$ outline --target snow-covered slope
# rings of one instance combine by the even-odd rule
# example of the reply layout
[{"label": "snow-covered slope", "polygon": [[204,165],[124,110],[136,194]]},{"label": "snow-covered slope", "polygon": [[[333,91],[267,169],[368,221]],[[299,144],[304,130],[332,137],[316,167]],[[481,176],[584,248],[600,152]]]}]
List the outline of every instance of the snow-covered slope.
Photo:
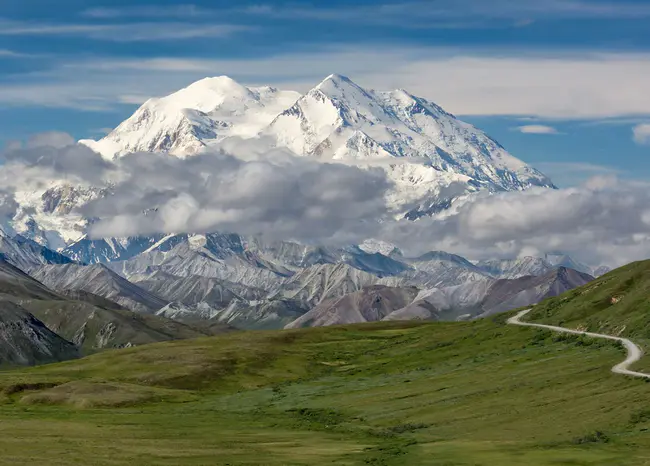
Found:
[{"label": "snow-covered slope", "polygon": [[188,235],[158,235],[122,238],[117,238],[91,239],[86,236],[71,244],[61,251],[62,253],[76,261],[89,264],[100,263],[105,263],[117,261],[124,261],[132,258],[142,253],[150,250],[167,251],[186,238]]},{"label": "snow-covered slope", "polygon": [[51,249],[59,250],[82,237],[89,221],[74,209],[106,194],[107,190],[86,186],[73,186],[62,180],[52,180],[48,183],[41,183],[36,186],[26,187],[15,192],[15,196],[18,206],[16,213],[9,223],[13,231]]},{"label": "snow-covered slope", "polygon": [[253,137],[279,113],[294,103],[300,94],[290,91],[281,91],[270,87],[248,88],[225,76],[202,79],[167,97],[150,99],[137,110],[133,115],[100,141],[85,140],[80,141],[109,159],[134,152],[167,152],[181,156],[191,155],[199,151],[207,144],[218,141],[230,136]]},{"label": "snow-covered slope", "polygon": [[27,238],[17,235],[12,237],[0,229],[0,257],[21,270],[26,271],[44,264],[64,264],[72,262],[70,258],[49,249]]},{"label": "snow-covered slope", "polygon": [[466,175],[481,184],[507,190],[520,189],[532,186],[552,186],[549,179],[509,154],[497,143],[481,131],[459,120],[432,102],[412,95],[402,89],[389,92],[366,91],[348,78],[338,75],[331,75],[302,97],[291,107],[274,119],[265,132],[276,137],[278,143],[301,155],[315,155],[337,159],[356,159],[360,162],[369,159],[414,157],[444,172]]},{"label": "snow-covered slope", "polygon": [[551,181],[541,173],[511,155],[495,141],[473,126],[459,120],[435,104],[401,90],[379,92],[363,89],[345,76],[331,75],[276,118],[262,133],[276,139],[278,145],[287,147],[298,154],[365,165],[382,165],[396,188],[388,196],[389,203],[398,212],[405,211],[410,218],[435,213],[446,208],[454,198],[482,189],[493,191],[526,189],[532,186],[553,187]]},{"label": "snow-covered slope", "polygon": [[463,122],[433,103],[402,90],[381,92],[363,89],[348,78],[333,74],[304,95],[270,88],[248,88],[226,77],[206,78],[166,97],[148,100],[133,115],[100,141],[80,141],[108,158],[140,151],[162,151],[185,157],[232,136],[247,138],[263,137],[274,145],[287,148],[299,155],[363,166],[381,165],[395,186],[386,198],[396,214],[405,214],[410,218],[436,213],[447,208],[455,198],[483,189],[493,191],[525,189],[534,186],[553,187],[551,180],[511,155],[494,140],[473,126]]}]

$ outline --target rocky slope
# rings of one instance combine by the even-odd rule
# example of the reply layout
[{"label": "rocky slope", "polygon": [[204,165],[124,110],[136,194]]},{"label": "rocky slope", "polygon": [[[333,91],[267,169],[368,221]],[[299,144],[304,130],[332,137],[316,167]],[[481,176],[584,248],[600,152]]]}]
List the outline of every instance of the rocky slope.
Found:
[{"label": "rocky slope", "polygon": [[287,328],[312,327],[356,323],[372,322],[382,320],[396,310],[408,305],[418,295],[418,289],[414,287],[397,288],[375,285],[343,296],[339,298],[335,298],[324,301],[305,314],[284,327]]},{"label": "rocky slope", "polygon": [[33,365],[66,360],[75,358],[79,356],[78,348],[49,329],[46,325],[24,309],[14,303],[7,301],[0,301],[0,366],[23,365]]},{"label": "rocky slope", "polygon": [[64,264],[73,262],[69,257],[49,249],[27,238],[20,235],[9,235],[0,228],[0,255],[3,259],[22,270],[27,270],[45,264]]},{"label": "rocky slope", "polygon": [[124,309],[94,305],[86,301],[74,300],[58,301],[30,300],[22,303],[23,307],[33,314],[51,330],[77,346],[83,354],[89,354],[104,349],[136,346],[164,341],[202,337],[213,333],[202,328],[192,327],[176,321],[153,315],[142,315]]},{"label": "rocky slope", "polygon": [[200,276],[178,277],[158,271],[143,279],[135,281],[136,285],[170,302],[177,302],[190,307],[203,304],[215,309],[221,309],[227,307],[233,300],[248,301],[253,301],[261,299],[267,295],[266,291],[219,279]]},{"label": "rocky slope", "polygon": [[329,325],[382,320],[431,320],[444,321],[482,317],[520,307],[534,304],[588,283],[593,277],[571,269],[559,268],[539,277],[529,276],[513,279],[497,279],[485,278],[453,286],[420,290],[414,287],[387,287],[379,285],[369,286],[337,298],[325,300],[287,326],[286,328]]},{"label": "rocky slope", "polygon": [[491,288],[481,304],[481,317],[529,305],[538,303],[548,298],[560,295],[565,292],[584,285],[594,280],[594,277],[572,269],[561,267],[542,276],[536,277],[524,277],[513,280],[498,280]]},{"label": "rocky slope", "polygon": [[328,299],[340,297],[351,292],[357,291],[366,286],[374,284],[380,279],[376,276],[351,267],[345,264],[326,264],[309,267],[299,272],[283,283],[279,290],[270,297],[299,301],[303,306],[310,308]]},{"label": "rocky slope", "polygon": [[[78,352],[69,349],[77,347],[83,355],[103,349],[138,345],[175,339],[194,338],[218,333],[230,329],[227,325],[213,325],[193,327],[168,319],[152,315],[140,315],[130,311],[110,300],[84,290],[62,289],[60,293],[54,291],[5,261],[0,259],[0,324],[2,335],[0,345],[0,364],[29,364],[55,361],[76,357]],[[82,266],[69,265],[74,268]],[[64,266],[50,266],[55,268]]]},{"label": "rocky slope", "polygon": [[141,288],[116,274],[105,266],[100,264],[86,266],[74,264],[66,264],[64,265],[45,265],[33,270],[30,274],[50,288],[58,291],[73,290],[82,290],[102,297],[115,302],[124,307],[135,312],[152,314],[169,303],[165,300]]}]

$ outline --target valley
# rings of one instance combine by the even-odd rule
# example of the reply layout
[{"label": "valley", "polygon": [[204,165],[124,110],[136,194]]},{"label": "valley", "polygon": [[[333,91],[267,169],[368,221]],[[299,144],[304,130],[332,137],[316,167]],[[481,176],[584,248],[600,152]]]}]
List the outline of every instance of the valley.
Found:
[{"label": "valley", "polygon": [[[650,343],[643,306],[648,263],[632,264],[614,271],[600,264],[586,264],[558,251],[470,258],[437,249],[411,254],[382,239],[319,242],[279,234],[161,230],[130,236],[93,236],[94,208],[132,195],[164,199],[174,188],[170,173],[207,163],[199,179],[217,186],[228,185],[238,172],[216,180],[227,151],[244,151],[227,163],[242,164],[253,146],[275,160],[312,159],[318,164],[339,164],[382,176],[366,180],[358,194],[371,193],[371,185],[385,178],[385,197],[361,202],[386,204],[382,215],[360,222],[352,212],[346,222],[407,228],[430,220],[443,222],[473,202],[506,192],[555,190],[547,176],[510,155],[495,140],[428,101],[401,90],[386,92],[367,90],[341,75],[331,75],[304,95],[268,87],[247,88],[226,77],[204,79],[166,97],[150,100],[103,139],[69,146],[102,167],[110,183],[72,185],[54,178],[31,191],[18,191],[15,215],[0,227],[0,434],[1,464],[20,462],[59,464],[210,464],[321,464],[544,465],[549,464],[646,465],[650,416],[645,400],[646,384],[628,377],[613,377],[609,370],[625,356],[620,342],[565,335],[523,325],[561,325],[573,330],[631,336],[642,348]],[[124,162],[140,169],[145,183],[121,186],[114,176]],[[170,208],[164,204],[136,212],[135,224]],[[159,163],[166,168],[164,189],[147,179]],[[529,324],[515,320],[524,307]],[[175,222],[179,212],[174,206],[166,218]],[[648,363],[633,357],[633,371]],[[311,208],[310,215],[318,219],[323,210]],[[324,198],[342,196],[333,189]],[[234,206],[249,201],[233,197]],[[226,191],[209,196],[229,198]],[[303,194],[312,188],[298,184]]]},{"label": "valley", "polygon": [[650,91],[650,0],[454,0],[312,1],[36,0],[2,2],[0,17],[0,465],[52,466],[650,466]]},{"label": "valley", "polygon": [[2,464],[19,460],[57,464],[128,464],[204,464],[217,458],[220,464],[278,464],[422,464],[445,465],[537,464],[645,465],[650,418],[646,401],[647,383],[609,372],[625,353],[606,341],[585,342],[559,338],[550,332],[507,325],[502,316],[463,323],[410,323],[396,322],[274,332],[243,332],[214,338],[164,343],[106,352],[76,361],[2,373]]}]

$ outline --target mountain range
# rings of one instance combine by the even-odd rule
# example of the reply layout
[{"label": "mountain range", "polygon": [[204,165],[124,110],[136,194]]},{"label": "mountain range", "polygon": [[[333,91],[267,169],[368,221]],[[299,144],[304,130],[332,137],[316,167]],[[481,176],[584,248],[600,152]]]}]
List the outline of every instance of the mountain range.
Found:
[{"label": "mountain range", "polygon": [[[458,119],[432,102],[401,90],[384,92],[365,89],[344,76],[330,75],[305,94],[268,87],[248,88],[227,77],[206,78],[168,96],[148,100],[130,117],[99,141],[85,140],[79,141],[111,160],[130,153],[154,151],[165,152],[184,158],[204,151],[219,150],[233,140],[253,141],[257,146],[286,149],[297,155],[326,161],[382,168],[393,185],[386,196],[387,205],[395,215],[413,219],[426,215],[435,215],[479,191],[493,192],[555,186],[546,176],[508,153],[500,144],[480,130]],[[18,190],[15,197],[20,207],[8,224],[15,232],[53,250],[68,249],[70,257],[86,262],[94,262],[93,257],[109,260],[131,256],[162,239],[162,234],[143,238],[107,238],[105,242],[93,243],[83,237],[90,220],[79,213],[79,207],[108,193],[106,188],[70,185],[65,179],[56,179],[40,188]]]},{"label": "mountain range", "polygon": [[[19,286],[37,289],[43,296],[9,300],[23,312],[44,324],[51,332],[85,351],[208,334],[231,328],[266,329],[397,319],[451,320],[472,318],[530,304],[583,284],[608,270],[586,266],[558,252],[544,256],[474,261],[443,251],[431,251],[417,257],[407,257],[397,246],[370,239],[361,245],[329,246],[223,232],[162,234],[124,238],[91,238],[83,234],[92,220],[80,214],[83,205],[108,194],[107,188],[71,185],[64,180],[54,180],[38,189],[16,192],[19,210],[0,232],[0,258],[32,276]],[[535,187],[553,189],[554,185],[545,175],[512,156],[492,138],[429,101],[402,90],[380,91],[365,89],[344,76],[331,75],[304,94],[267,87],[246,87],[226,77],[206,78],[168,96],[148,100],[134,114],[99,141],[79,141],[110,161],[137,152],[164,152],[182,159],[227,148],[228,142],[246,140],[266,149],[285,150],[296,156],[383,170],[393,185],[385,200],[390,210],[406,222],[428,215],[438,215],[470,200],[474,193],[522,190]]]}]

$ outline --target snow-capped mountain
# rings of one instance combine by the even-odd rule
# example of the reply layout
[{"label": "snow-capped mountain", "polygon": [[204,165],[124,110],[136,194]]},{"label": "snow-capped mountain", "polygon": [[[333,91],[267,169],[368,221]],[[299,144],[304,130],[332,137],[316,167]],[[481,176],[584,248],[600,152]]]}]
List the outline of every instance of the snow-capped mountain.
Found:
[{"label": "snow-capped mountain", "polygon": [[253,137],[274,119],[276,115],[294,103],[300,94],[290,91],[283,91],[270,87],[248,88],[225,76],[200,80],[181,90],[166,97],[149,99],[133,115],[100,141],[84,140],[80,141],[109,159],[134,152],[167,152],[181,156],[195,154],[211,142],[217,142],[229,136]]},{"label": "snow-capped mountain", "polygon": [[547,177],[510,155],[497,143],[480,130],[459,120],[432,102],[412,95],[402,89],[386,92],[365,90],[345,76],[331,75],[303,96],[290,108],[278,115],[263,133],[273,135],[279,144],[301,155],[313,155],[336,159],[355,159],[360,162],[377,159],[413,157],[443,172],[465,175],[482,185],[508,190],[525,188],[531,186],[552,186]]},{"label": "snow-capped mountain", "polygon": [[27,238],[17,235],[12,237],[0,228],[0,259],[4,260],[14,266],[24,271],[28,271],[36,267],[47,264],[65,264],[73,262],[70,258],[49,249]]},{"label": "snow-capped mountain", "polygon": [[68,182],[60,180],[52,180],[49,185],[43,183],[36,187],[26,187],[15,192],[18,208],[8,227],[16,233],[33,240],[51,249],[60,250],[67,245],[83,236],[88,220],[78,213],[75,208],[106,194],[106,190],[87,186],[72,186]]},{"label": "snow-capped mountain", "polygon": [[497,278],[514,279],[526,276],[538,276],[543,275],[554,268],[552,264],[542,258],[528,256],[509,260],[500,259],[477,261],[476,266],[490,275]]},{"label": "snow-capped mountain", "polygon": [[389,204],[397,214],[405,214],[410,218],[436,213],[449,207],[455,199],[484,188],[490,191],[521,190],[534,186],[553,187],[552,182],[544,175],[508,153],[502,146],[477,128],[461,121],[435,104],[402,90],[381,92],[364,89],[347,78],[339,75],[331,75],[304,95],[268,87],[248,88],[226,77],[206,78],[166,97],[149,100],[106,137],[98,141],[85,140],[81,141],[108,159],[136,151],[161,151],[184,157],[194,154],[229,137],[260,138],[272,145],[288,148],[297,155],[366,166],[380,165],[396,187],[386,196]]}]

